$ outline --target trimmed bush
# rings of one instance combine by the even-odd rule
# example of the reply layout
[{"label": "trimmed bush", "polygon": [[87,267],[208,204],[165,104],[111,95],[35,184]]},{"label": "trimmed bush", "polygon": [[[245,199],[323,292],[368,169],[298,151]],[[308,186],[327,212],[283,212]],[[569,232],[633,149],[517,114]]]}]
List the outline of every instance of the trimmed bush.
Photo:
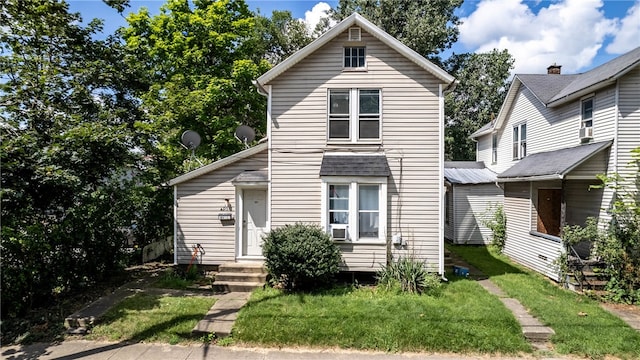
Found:
[{"label": "trimmed bush", "polygon": [[335,276],[339,271],[341,256],[339,248],[319,226],[297,223],[293,225],[289,225],[273,230],[266,236],[262,247],[267,269],[272,278],[281,286],[287,289],[312,289],[326,286],[333,282]]}]

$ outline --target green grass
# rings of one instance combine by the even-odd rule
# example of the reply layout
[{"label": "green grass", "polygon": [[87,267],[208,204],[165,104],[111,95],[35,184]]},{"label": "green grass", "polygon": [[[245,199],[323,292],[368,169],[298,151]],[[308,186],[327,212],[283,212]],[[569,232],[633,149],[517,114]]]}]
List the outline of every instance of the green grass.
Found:
[{"label": "green grass", "polygon": [[234,328],[233,340],[252,345],[334,347],[391,351],[430,351],[472,353],[498,353],[513,354],[531,351],[531,347],[523,340],[518,323],[497,298],[488,294],[474,281],[462,279],[447,285],[438,297],[377,292],[371,288],[340,288],[318,294],[292,294],[273,289],[257,290],[252,296],[249,302],[241,311]]},{"label": "green grass", "polygon": [[587,297],[561,288],[539,274],[515,266],[506,257],[493,254],[483,247],[449,246],[450,250],[458,254],[482,271],[511,297],[520,301],[531,313],[556,332],[551,340],[557,352],[563,354],[571,354],[595,358],[602,358],[608,355],[632,359],[640,358],[640,333],[630,327],[620,319],[601,308],[598,302]]},{"label": "green grass", "polygon": [[99,324],[92,329],[92,333],[85,338],[92,340],[127,341],[144,342],[160,342],[172,344],[189,343],[198,340],[192,337],[191,332],[195,326],[204,316],[216,300],[210,297],[173,297],[152,295],[141,293],[125,299],[106,313]]}]

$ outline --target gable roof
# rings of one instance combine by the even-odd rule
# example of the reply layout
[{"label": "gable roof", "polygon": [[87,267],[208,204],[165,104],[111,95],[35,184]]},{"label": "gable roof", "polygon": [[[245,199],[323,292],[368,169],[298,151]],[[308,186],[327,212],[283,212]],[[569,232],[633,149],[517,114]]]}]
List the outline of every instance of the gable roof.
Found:
[{"label": "gable roof", "polygon": [[444,172],[444,176],[447,181],[452,184],[475,184],[494,183],[496,180],[496,173],[486,168],[483,162],[461,161],[452,161],[450,162],[445,162]]},{"label": "gable roof", "polygon": [[474,138],[485,135],[500,127],[505,120],[522,85],[528,88],[535,97],[546,107],[554,107],[578,99],[583,96],[613,83],[640,63],[640,46],[629,52],[584,73],[571,75],[547,74],[516,74],[502,105],[499,113],[492,126],[484,126],[469,137]]},{"label": "gable roof", "polygon": [[267,150],[268,144],[264,142],[255,146],[224,158],[172,179],[167,182],[166,185],[171,186],[179,184],[228,165],[263,151]]},{"label": "gable roof", "polygon": [[373,24],[357,13],[354,13],[330,29],[318,38],[312,42],[272,68],[257,79],[257,84],[262,87],[276,78],[287,70],[295,65],[327,43],[348,29],[353,26],[358,26],[388,46],[404,56],[448,85],[454,83],[455,78],[442,69],[425,58]]},{"label": "gable roof", "polygon": [[575,147],[546,152],[537,153],[528,155],[517,163],[497,176],[497,182],[538,181],[545,180],[562,179],[571,171],[601,151],[611,146],[612,141],[601,142],[582,145]]}]

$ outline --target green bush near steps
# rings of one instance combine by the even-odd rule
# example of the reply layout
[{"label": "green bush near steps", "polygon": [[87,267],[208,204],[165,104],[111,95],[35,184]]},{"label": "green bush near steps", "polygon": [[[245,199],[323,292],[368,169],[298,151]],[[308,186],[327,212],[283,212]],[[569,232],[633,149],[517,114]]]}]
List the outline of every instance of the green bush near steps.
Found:
[{"label": "green bush near steps", "polygon": [[265,236],[262,249],[265,260],[265,264],[270,275],[277,285],[287,289],[307,290],[325,287],[333,282],[340,269],[341,255],[339,248],[332,240],[319,226],[296,223],[273,230]]}]

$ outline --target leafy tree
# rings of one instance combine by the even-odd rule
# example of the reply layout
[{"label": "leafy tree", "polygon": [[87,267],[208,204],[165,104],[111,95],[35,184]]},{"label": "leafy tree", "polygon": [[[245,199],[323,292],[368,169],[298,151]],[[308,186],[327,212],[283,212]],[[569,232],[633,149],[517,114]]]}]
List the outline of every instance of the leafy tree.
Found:
[{"label": "leafy tree", "polygon": [[445,100],[445,157],[449,160],[475,160],[475,143],[468,137],[484,125],[492,121],[499,111],[509,86],[509,72],[513,65],[514,60],[506,49],[501,51],[495,49],[488,53],[480,53],[476,54],[468,53],[451,56],[445,63],[445,69],[457,79],[458,83],[454,90],[446,95]]},{"label": "leafy tree", "polygon": [[310,35],[305,23],[298,19],[294,19],[290,11],[284,11],[274,10],[270,18],[256,13],[256,25],[254,38],[249,40],[252,44],[253,54],[256,60],[266,59],[272,65],[277,64],[308,44],[315,38]]},{"label": "leafy tree", "polygon": [[254,127],[259,137],[265,133],[265,121],[266,99],[257,92],[251,81],[270,68],[266,60],[254,60],[253,49],[255,42],[249,41],[255,33],[256,21],[243,0],[214,0],[169,0],[160,10],[160,14],[153,16],[144,8],[137,13],[127,16],[128,26],[120,30],[128,51],[127,62],[132,66],[137,66],[143,74],[144,89],[138,93],[142,101],[142,107],[152,120],[148,130],[155,133],[158,147],[169,162],[167,177],[174,175],[187,153],[179,144],[181,133],[188,129],[198,132],[202,138],[202,144],[196,151],[197,156],[204,161],[215,160],[232,154],[243,148],[242,144],[234,138],[234,131],[238,125],[243,124]]},{"label": "leafy tree", "polygon": [[143,118],[131,88],[137,75],[128,70],[121,61],[122,50],[117,39],[95,40],[94,36],[101,31],[101,23],[97,19],[82,27],[79,14],[70,14],[67,2],[52,0],[3,0],[0,15],[1,76],[3,80],[0,85],[1,127],[0,159],[2,166],[2,231],[2,313],[14,316],[52,296],[73,290],[109,276],[122,265],[125,237],[121,229],[135,221],[136,207],[131,205],[130,196],[145,187],[141,179],[132,176],[151,165],[141,150],[148,139],[138,126]]},{"label": "leafy tree", "polygon": [[332,12],[332,16],[335,20],[340,21],[349,16],[354,12],[358,12],[369,20],[400,41],[420,54],[440,63],[436,57],[440,52],[449,48],[456,42],[459,32],[457,27],[460,23],[459,19],[454,13],[455,9],[461,6],[463,0],[414,0],[410,1],[402,0],[340,0],[336,9]]}]

